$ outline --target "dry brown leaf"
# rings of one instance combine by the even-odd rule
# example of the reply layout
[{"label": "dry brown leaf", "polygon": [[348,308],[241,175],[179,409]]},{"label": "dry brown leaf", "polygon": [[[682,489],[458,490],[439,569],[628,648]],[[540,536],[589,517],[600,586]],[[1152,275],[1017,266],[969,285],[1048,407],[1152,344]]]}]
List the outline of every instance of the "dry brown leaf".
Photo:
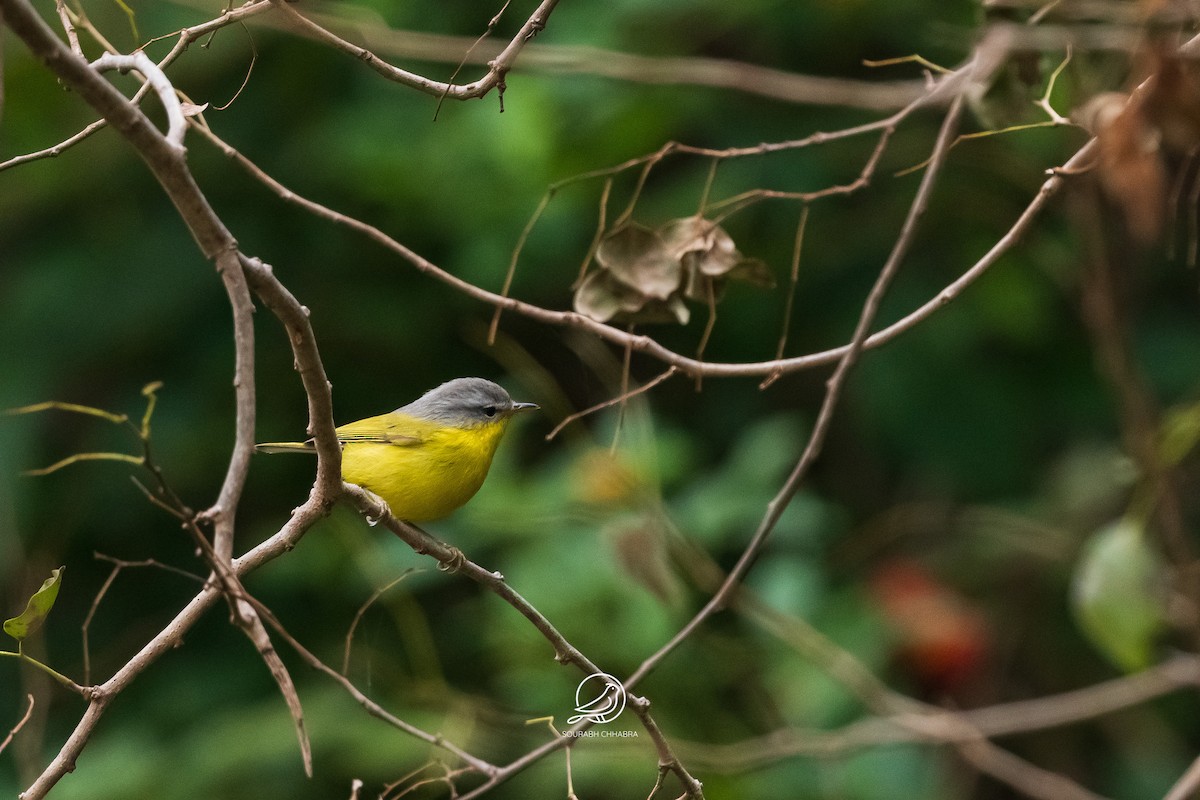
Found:
[{"label": "dry brown leaf", "polygon": [[1145,117],[1143,104],[1134,99],[1118,110],[1112,105],[1099,109],[1092,120],[1099,147],[1099,175],[1105,193],[1121,212],[1131,236],[1143,244],[1148,244],[1159,238],[1163,226],[1167,188],[1167,178],[1160,151],[1158,131]]}]

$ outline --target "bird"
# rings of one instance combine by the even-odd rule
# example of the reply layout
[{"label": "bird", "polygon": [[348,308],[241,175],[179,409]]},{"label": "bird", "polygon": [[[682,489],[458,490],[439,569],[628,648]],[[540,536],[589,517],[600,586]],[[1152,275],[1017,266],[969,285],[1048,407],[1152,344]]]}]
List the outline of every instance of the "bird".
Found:
[{"label": "bird", "polygon": [[[342,447],[342,479],[359,486],[384,499],[394,517],[413,523],[442,519],[469,501],[483,484],[500,441],[514,415],[540,408],[536,403],[514,402],[506,390],[494,382],[475,377],[453,379],[431,390],[414,401],[391,412],[367,418],[338,427],[335,432]],[[304,442],[274,442],[255,445],[258,452],[316,452],[312,439]]]}]

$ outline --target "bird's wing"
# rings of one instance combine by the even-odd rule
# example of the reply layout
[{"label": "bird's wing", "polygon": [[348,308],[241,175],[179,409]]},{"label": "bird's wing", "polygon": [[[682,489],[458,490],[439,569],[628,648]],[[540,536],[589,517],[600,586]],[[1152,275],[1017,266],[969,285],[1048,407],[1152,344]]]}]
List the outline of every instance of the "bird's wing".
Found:
[{"label": "bird's wing", "polygon": [[606,713],[614,709],[619,702],[619,697],[615,692],[612,684],[606,684],[604,689],[598,697],[582,705],[576,707],[576,711],[589,714],[601,714]]},{"label": "bird's wing", "polygon": [[419,444],[423,440],[419,424],[410,417],[393,412],[357,421],[337,428],[336,432],[341,443],[374,443],[407,446]]}]

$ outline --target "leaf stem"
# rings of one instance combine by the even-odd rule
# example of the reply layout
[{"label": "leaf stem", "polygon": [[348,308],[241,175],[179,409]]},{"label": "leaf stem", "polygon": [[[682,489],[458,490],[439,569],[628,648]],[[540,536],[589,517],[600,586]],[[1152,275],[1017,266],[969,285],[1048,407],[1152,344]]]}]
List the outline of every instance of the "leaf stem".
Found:
[{"label": "leaf stem", "polygon": [[18,651],[12,651],[0,650],[0,656],[6,656],[16,658],[21,661],[25,662],[47,674],[68,689],[86,698],[88,694],[87,688],[82,686],[43,663],[25,654],[18,643]]}]

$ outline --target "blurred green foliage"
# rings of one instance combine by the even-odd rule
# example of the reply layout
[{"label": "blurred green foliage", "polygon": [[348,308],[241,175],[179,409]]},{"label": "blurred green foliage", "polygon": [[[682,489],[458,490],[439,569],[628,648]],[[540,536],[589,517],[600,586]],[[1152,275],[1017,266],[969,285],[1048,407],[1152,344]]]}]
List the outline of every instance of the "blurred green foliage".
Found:
[{"label": "blurred green foliage", "polygon": [[1080,624],[1102,650],[1119,666],[1130,671],[1143,669],[1153,663],[1157,641],[1167,621],[1165,594],[1165,568],[1141,524],[1132,519],[1122,519],[1098,531],[1089,539],[1081,556],[1075,578],[1073,599]]},{"label": "blurred green foliage", "polygon": [[[1077,628],[1069,606],[1070,578],[1087,535],[1122,512],[1136,475],[1123,451],[1119,406],[1102,377],[1080,313],[1081,244],[1059,202],[1005,259],[956,301],[896,341],[862,357],[822,457],[746,581],[770,607],[803,618],[899,690],[965,707],[1065,691],[1118,674]],[[578,421],[549,443],[542,438],[564,415],[616,395],[622,355],[579,335],[505,314],[496,346],[483,343],[492,312],[357,235],[286,205],[193,134],[188,157],[199,183],[246,252],[263,258],[310,311],[341,423],[393,408],[452,376],[484,375],[547,411],[511,430],[484,489],[464,510],[429,528],[508,580],[601,668],[625,676],[679,629],[707,598],[678,558],[690,546],[724,569],[733,564],[804,445],[828,371],[789,374],[760,392],[757,379],[670,380],[628,406]],[[514,69],[500,114],[495,97],[437,108],[436,99],[386,82],[351,57],[255,24],[198,43],[168,72],[221,136],[294,191],[375,225],[459,278],[498,291],[519,234],[549,183],[654,151],[669,139],[718,149],[793,138],[870,121],[874,112],[790,105],[745,93]],[[233,442],[232,333],[224,290],[134,152],[108,129],[59,155],[0,173],[0,408],[60,399],[139,416],[142,385],[161,380],[153,443],[169,483],[196,509],[213,502]],[[353,641],[349,676],[386,709],[497,764],[516,758],[551,735],[525,719],[569,716],[579,674],[554,663],[550,646],[511,607],[339,508],[290,553],[251,575],[246,584],[315,654],[340,667],[349,625],[370,594],[415,567],[364,614]],[[357,777],[369,797],[438,754],[377,721],[279,645],[299,687],[314,748],[316,778],[305,780],[286,709],[254,650],[216,609],[116,701],[55,798],[344,797]],[[862,704],[830,677],[742,615],[724,611],[700,629],[638,687],[710,797],[885,798],[1009,797],[1002,786],[973,780],[951,753],[929,746],[897,745],[741,770],[706,751],[785,727],[832,728],[862,717]],[[14,616],[55,564],[69,565],[51,624],[25,644],[29,653],[82,682],[80,628],[112,567],[94,553],[204,571],[177,522],[143,500],[126,465],[85,462],[40,479],[19,474],[77,452],[127,450],[128,440],[94,420],[50,412],[0,420],[0,617]],[[880,80],[918,77],[916,67],[869,70],[860,61],[916,53],[952,65],[967,56],[982,16],[973,2],[658,2],[562,3],[537,41],[657,55],[710,55],[803,73]],[[1007,231],[1045,176],[1085,140],[1080,131],[1059,128],[964,142],[952,152],[920,236],[881,312],[887,324],[934,296]],[[919,176],[893,174],[926,159],[939,116],[925,111],[900,128],[867,192],[812,205],[787,354],[841,345],[894,239]],[[1108,796],[1159,798],[1200,746],[1194,697],[1175,697],[1095,722],[1003,741],[1008,748]],[[1163,408],[1197,399],[1196,272],[1157,251],[1128,258],[1133,353]],[[705,355],[714,360],[767,360],[777,348],[798,206],[765,201],[722,222],[741,251],[770,265],[780,288],[728,287]],[[549,308],[570,309],[573,283],[595,230],[600,181],[563,188],[533,231],[516,270],[512,295]],[[140,648],[196,590],[192,581],[151,567],[120,574],[90,622],[91,680],[103,680]],[[92,120],[88,108],[37,65],[11,33],[3,32],[5,96],[0,126],[0,160],[58,143]],[[939,588],[947,620],[970,620],[983,648],[952,686],[933,673],[876,577],[898,558],[917,562]],[[27,690],[38,697],[37,716],[0,757],[0,795],[14,796],[59,748],[83,710],[78,700],[7,660],[0,664],[0,733],[21,717]],[[855,179],[875,141],[862,138],[720,164],[712,197],[761,188],[806,192]],[[655,753],[646,734],[586,742],[573,750],[574,783],[581,799],[645,797],[655,776]],[[305,402],[282,329],[261,309],[256,323],[260,439],[295,439],[306,425]],[[270,536],[308,493],[312,461],[256,458],[237,518],[239,552]],[[651,227],[694,213],[710,166],[703,158],[672,157],[651,174],[634,218]],[[367,3],[392,26],[476,37],[497,7],[431,2]],[[143,38],[216,15],[221,3],[130,2]],[[492,795],[498,798],[565,797],[562,753],[547,758]],[[1108,63],[1083,64],[1063,77],[1063,112],[1079,92],[1119,87],[1125,75]],[[138,45],[116,3],[88,0],[86,10],[121,49]],[[684,353],[697,347],[707,314],[701,308],[687,325],[644,329]],[[496,36],[510,35],[532,2],[509,8]],[[1187,446],[1177,458],[1184,488],[1196,488]],[[634,174],[615,182],[612,209],[629,200]],[[633,377],[649,380],[661,366],[634,356]],[[404,65],[446,79],[452,63]]]}]

